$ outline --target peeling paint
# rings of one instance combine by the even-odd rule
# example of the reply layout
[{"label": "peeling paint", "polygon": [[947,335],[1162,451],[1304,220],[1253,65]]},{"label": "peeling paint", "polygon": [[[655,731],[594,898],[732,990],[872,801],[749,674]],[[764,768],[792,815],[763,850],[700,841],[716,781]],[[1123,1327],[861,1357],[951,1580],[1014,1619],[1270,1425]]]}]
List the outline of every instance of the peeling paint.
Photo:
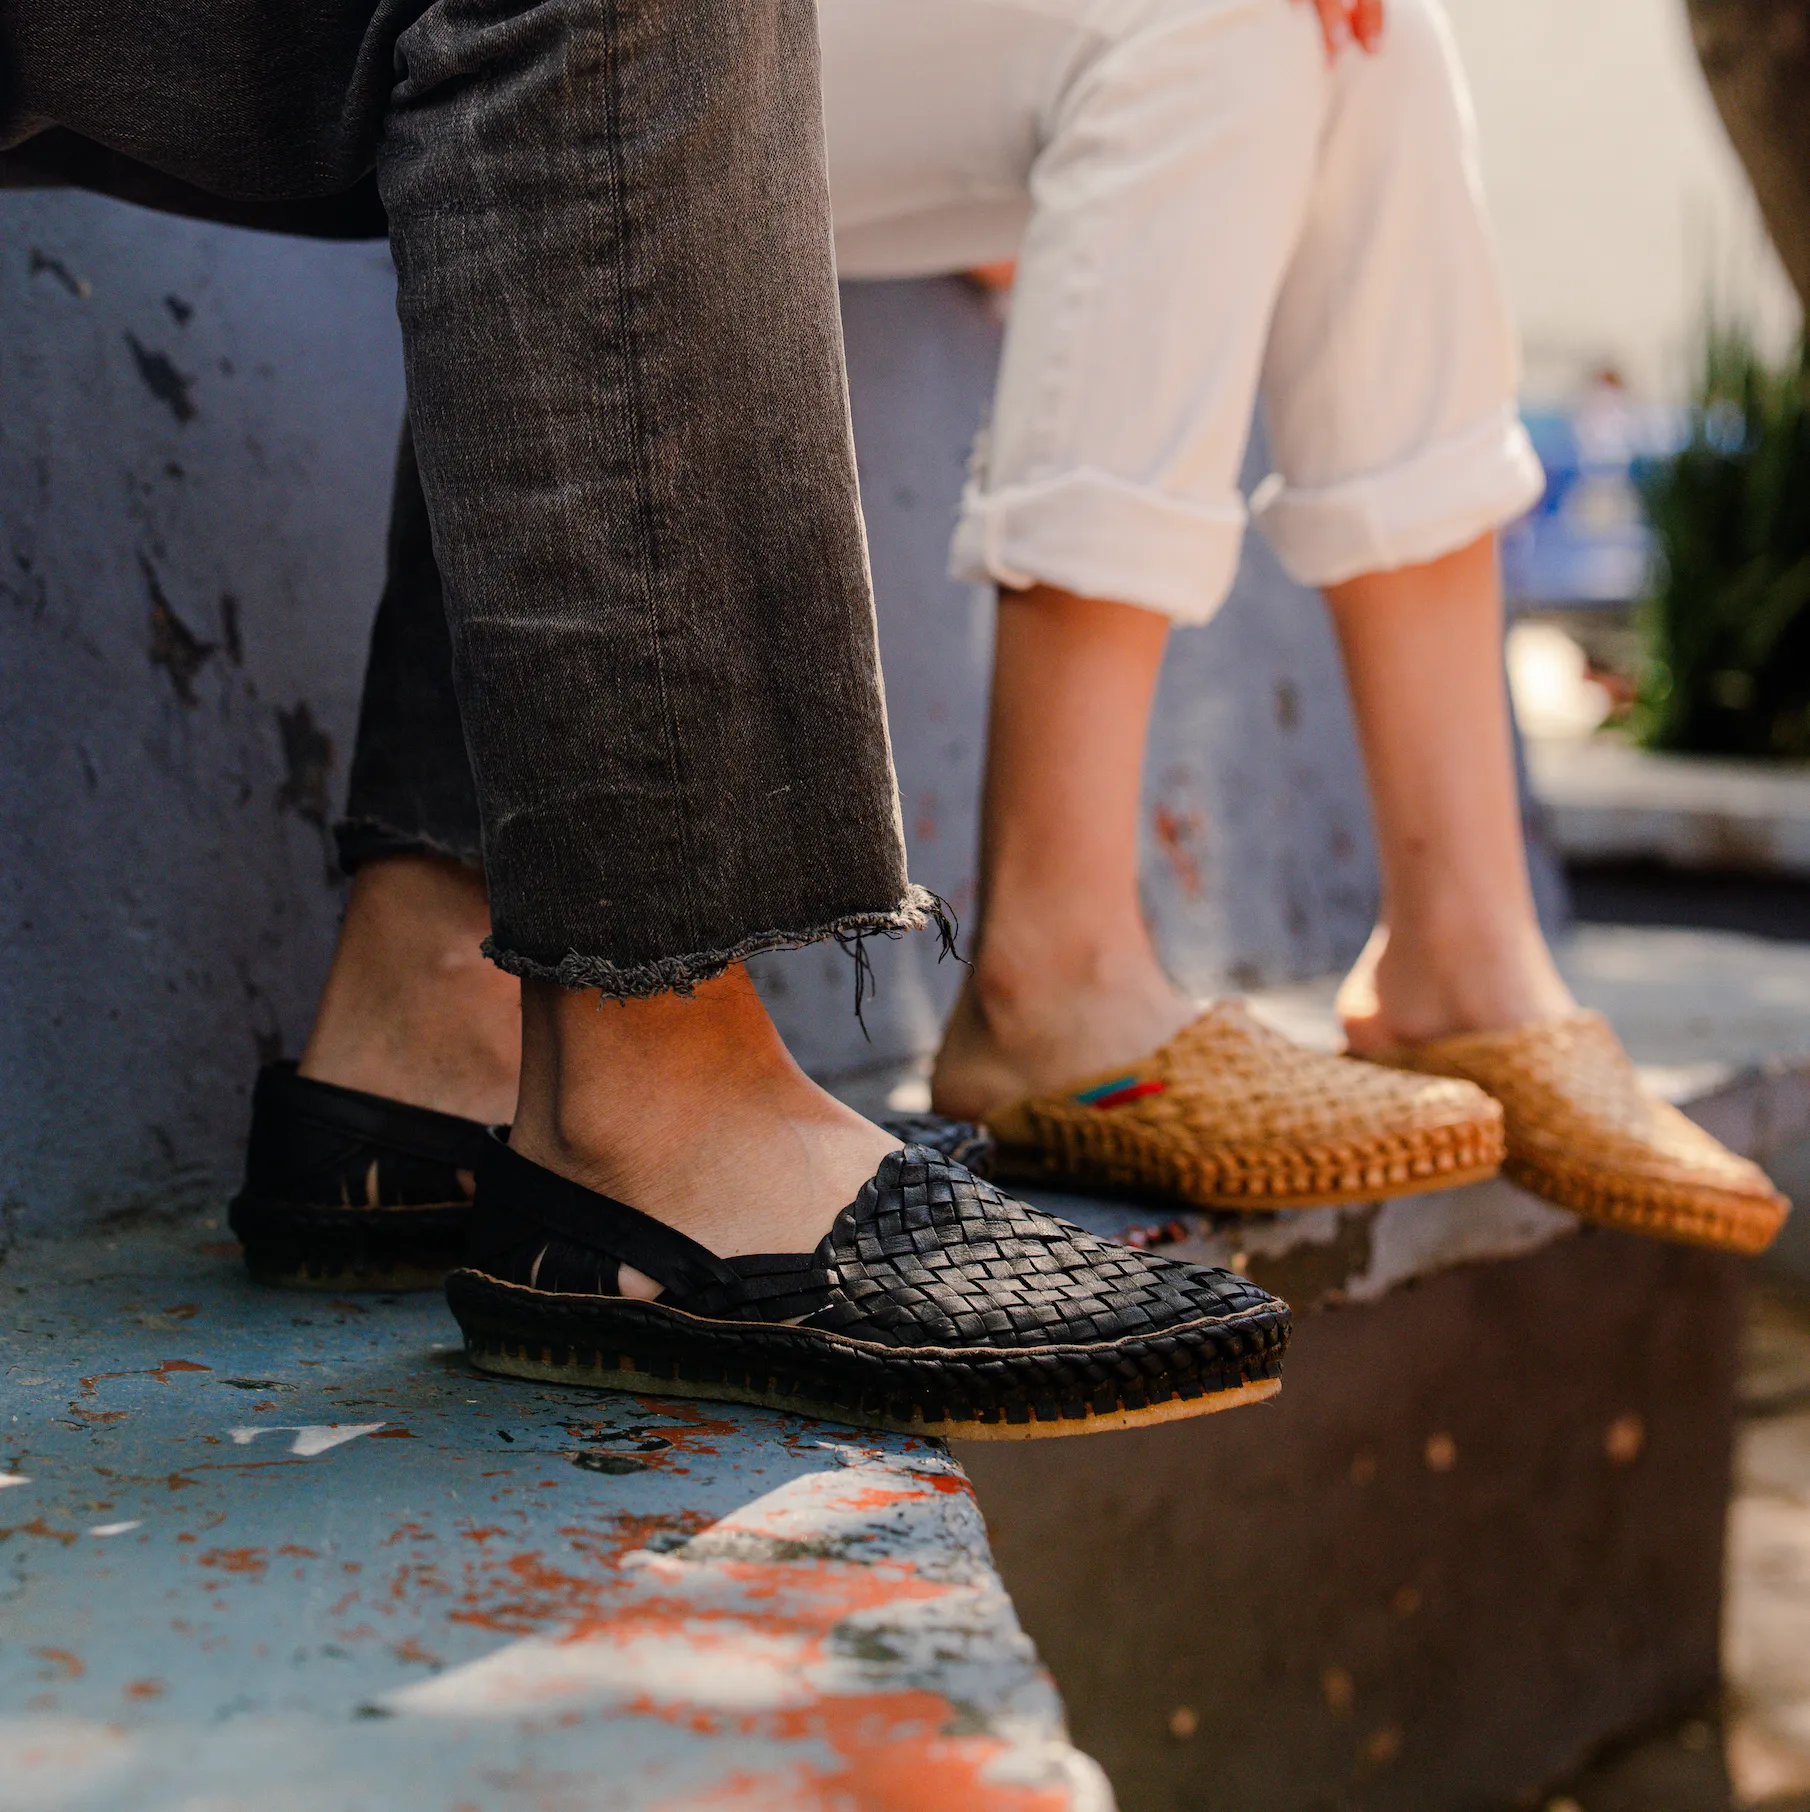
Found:
[{"label": "peeling paint", "polygon": [[216,643],[201,640],[179,617],[166,596],[157,573],[150,560],[141,551],[138,561],[150,600],[149,623],[149,653],[152,663],[166,669],[180,702],[192,708],[196,703],[194,679],[216,650]]},{"label": "peeling paint", "polygon": [[192,397],[194,379],[181,373],[166,354],[146,347],[128,330],[124,337],[131,351],[140,377],[154,398],[168,407],[178,423],[186,423],[196,418],[198,412]]},{"label": "peeling paint", "polygon": [[[46,1738],[19,1779],[50,1783],[56,1731],[94,1721],[129,1740],[130,1763],[84,1792],[82,1812],[158,1812],[249,1803],[313,1812],[369,1803],[483,1807],[485,1812],[578,1812],[606,1778],[614,1812],[790,1807],[888,1812],[1107,1812],[1104,1780],[1063,1738],[1060,1704],[998,1581],[966,1476],[934,1443],[862,1434],[767,1411],[481,1381],[444,1359],[444,1309],[429,1297],[296,1316],[225,1269],[197,1269],[194,1242],[154,1228],[15,1250],[7,1274],[25,1290],[5,1360],[95,1413],[128,1412],[106,1428],[40,1421],[9,1457],[47,1514],[1,1532],[11,1576],[0,1696]],[[278,1386],[299,1423],[224,1425],[200,1412]],[[0,1807],[15,1807],[8,1732],[0,1727]],[[362,1435],[371,1443],[351,1467],[319,1460]],[[574,1456],[636,1462],[630,1473],[575,1465]],[[39,1803],[60,1808],[71,1789],[60,1777]],[[189,1356],[168,1360],[174,1325]]]},{"label": "peeling paint", "polygon": [[365,1435],[372,1435],[387,1425],[380,1422],[360,1425],[269,1425],[232,1428],[228,1431],[234,1445],[245,1446],[267,1433],[293,1433],[295,1438],[289,1445],[288,1452],[304,1457],[313,1457]]},{"label": "peeling paint", "polygon": [[318,829],[325,830],[332,808],[330,779],[333,757],[333,739],[317,725],[307,701],[299,701],[292,710],[276,709],[285,777],[276,794],[276,807],[291,810]]},{"label": "peeling paint", "polygon": [[74,274],[63,260],[34,246],[29,253],[28,275],[35,276],[42,274],[49,275],[69,293],[79,299],[86,300],[92,295],[92,286],[89,281]]},{"label": "peeling paint", "polygon": [[1179,810],[1165,803],[1159,803],[1152,808],[1150,823],[1155,843],[1183,896],[1190,900],[1200,898],[1204,885],[1200,850],[1204,839],[1204,824],[1199,812]]}]

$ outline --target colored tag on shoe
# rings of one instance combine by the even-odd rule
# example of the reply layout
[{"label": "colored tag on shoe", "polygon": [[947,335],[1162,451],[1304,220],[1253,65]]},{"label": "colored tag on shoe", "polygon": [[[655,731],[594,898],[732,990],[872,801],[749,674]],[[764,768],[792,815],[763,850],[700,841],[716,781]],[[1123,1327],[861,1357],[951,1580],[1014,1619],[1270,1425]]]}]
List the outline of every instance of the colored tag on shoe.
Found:
[{"label": "colored tag on shoe", "polygon": [[1166,1092],[1168,1083],[1158,1080],[1142,1080],[1134,1074],[1117,1078],[1076,1094],[1071,1098],[1078,1103],[1100,1109],[1108,1109],[1128,1104],[1134,1101]]}]

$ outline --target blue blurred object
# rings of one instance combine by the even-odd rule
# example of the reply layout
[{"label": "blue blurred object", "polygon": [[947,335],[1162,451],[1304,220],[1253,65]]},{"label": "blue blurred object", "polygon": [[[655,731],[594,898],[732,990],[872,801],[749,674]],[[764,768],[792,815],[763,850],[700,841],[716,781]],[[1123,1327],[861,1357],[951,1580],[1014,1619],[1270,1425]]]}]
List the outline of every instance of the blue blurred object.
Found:
[{"label": "blue blurred object", "polygon": [[1639,488],[1644,469],[1675,452],[1685,438],[1684,412],[1633,404],[1616,382],[1597,381],[1571,410],[1525,410],[1522,418],[1547,476],[1546,492],[1530,512],[1503,532],[1501,543],[1505,591],[1511,604],[1556,607],[1628,603],[1645,592],[1654,548]]}]

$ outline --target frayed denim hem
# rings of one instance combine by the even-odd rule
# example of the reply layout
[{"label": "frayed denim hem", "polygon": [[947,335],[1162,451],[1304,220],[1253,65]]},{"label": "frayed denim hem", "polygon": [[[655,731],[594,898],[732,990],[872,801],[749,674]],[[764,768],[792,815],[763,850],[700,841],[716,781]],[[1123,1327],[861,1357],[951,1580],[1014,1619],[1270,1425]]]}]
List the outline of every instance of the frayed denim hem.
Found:
[{"label": "frayed denim hem", "polygon": [[339,869],[348,876],[368,862],[401,855],[420,855],[441,857],[475,869],[483,867],[481,849],[449,843],[419,831],[407,831],[375,818],[342,819],[332,826]]},{"label": "frayed denim hem", "polygon": [[869,936],[897,937],[935,924],[945,955],[955,955],[959,927],[947,902],[928,889],[911,883],[898,907],[890,911],[849,914],[808,930],[770,930],[749,934],[731,947],[627,965],[573,951],[555,964],[547,964],[500,947],[494,937],[484,940],[483,953],[503,970],[524,978],[548,981],[576,990],[596,990],[604,999],[641,999],[668,993],[689,996],[699,984],[718,978],[733,966],[760,953],[800,948],[833,938],[849,949],[856,962],[855,1012],[859,1019],[865,991],[871,987],[871,968],[861,943]]}]

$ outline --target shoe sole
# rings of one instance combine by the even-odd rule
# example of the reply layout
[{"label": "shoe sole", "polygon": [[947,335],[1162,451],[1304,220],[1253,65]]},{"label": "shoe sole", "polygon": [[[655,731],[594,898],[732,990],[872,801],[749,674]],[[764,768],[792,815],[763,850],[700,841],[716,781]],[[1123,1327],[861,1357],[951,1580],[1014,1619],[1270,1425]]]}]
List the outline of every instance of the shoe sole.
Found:
[{"label": "shoe sole", "polygon": [[[1479,1123],[1475,1140],[1451,1141],[1357,1164],[1347,1155],[1328,1157],[1306,1154],[1280,1160],[1269,1150],[1248,1161],[1210,1163],[1177,1153],[1147,1147],[1118,1157],[1102,1157],[1081,1148],[1059,1156],[1037,1147],[999,1145],[994,1170],[1004,1180],[1077,1190],[1128,1194],[1215,1212],[1266,1213],[1355,1205],[1458,1188],[1493,1179],[1502,1172],[1506,1154],[1500,1123]],[[1238,1187],[1226,1187],[1221,1180],[1226,1169],[1236,1170]]]},{"label": "shoe sole", "polygon": [[[460,1269],[447,1279],[447,1292],[473,1366],[496,1375],[586,1388],[741,1403],[895,1433],[968,1440],[1057,1438],[1189,1419],[1264,1400],[1278,1393],[1287,1315],[1267,1310],[1120,1343],[1035,1349],[898,1349],[797,1326],[710,1320],[644,1301],[549,1294]],[[990,1390],[996,1401],[973,1401]]]},{"label": "shoe sole", "polygon": [[254,1281],[269,1287],[315,1292],[402,1293],[442,1288],[447,1274],[463,1259],[471,1208],[466,1202],[368,1208],[287,1202],[239,1195],[232,1204],[228,1222],[243,1247],[246,1266]]},{"label": "shoe sole", "polygon": [[1625,1183],[1607,1184],[1590,1176],[1566,1173],[1512,1157],[1504,1167],[1504,1174],[1518,1186],[1552,1204],[1592,1222],[1651,1237],[1746,1256],[1757,1256],[1769,1248],[1791,1210],[1788,1201],[1762,1202],[1750,1197],[1706,1189],[1651,1187],[1636,1196]]},{"label": "shoe sole", "polygon": [[451,1265],[374,1267],[337,1266],[330,1261],[275,1261],[246,1252],[247,1270],[253,1282],[263,1287],[320,1294],[409,1294],[442,1289]]}]

